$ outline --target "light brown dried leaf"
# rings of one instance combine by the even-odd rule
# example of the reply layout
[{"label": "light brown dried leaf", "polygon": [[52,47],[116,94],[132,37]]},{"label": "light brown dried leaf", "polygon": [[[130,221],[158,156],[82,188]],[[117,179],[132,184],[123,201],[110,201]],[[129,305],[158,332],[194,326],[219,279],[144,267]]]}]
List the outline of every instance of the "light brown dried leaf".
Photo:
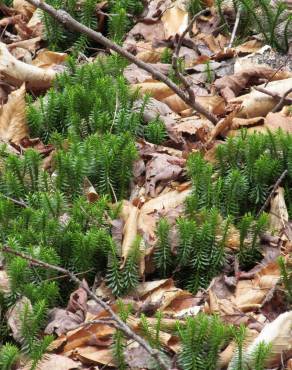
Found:
[{"label": "light brown dried leaf", "polygon": [[178,3],[178,1],[176,1],[176,3],[170,8],[165,11],[161,19],[164,26],[165,36],[166,40],[167,39],[177,34],[180,34],[185,30],[188,25],[188,12],[181,7]]},{"label": "light brown dried leaf", "polygon": [[11,93],[8,98],[8,102],[3,106],[0,112],[0,140],[6,142],[12,142],[16,144],[20,143],[22,139],[28,136],[28,129],[26,121],[25,102],[25,85],[23,84],[19,89]]},{"label": "light brown dried leaf", "polygon": [[285,202],[284,193],[284,188],[280,187],[276,190],[276,191],[274,196],[271,201],[270,213],[269,222],[269,227],[272,232],[278,232],[282,230],[285,226],[289,219],[287,207]]},{"label": "light brown dried leaf", "polygon": [[139,214],[139,208],[134,206],[130,208],[130,211],[128,217],[125,223],[123,232],[124,234],[122,245],[122,250],[121,257],[122,255],[123,265],[126,261],[126,260],[137,237],[138,220]]},{"label": "light brown dried leaf", "polygon": [[162,100],[167,97],[173,94],[173,91],[165,84],[161,82],[155,81],[157,82],[147,82],[135,84],[131,85],[131,89],[135,91],[136,90],[138,89],[141,94],[149,94],[154,98],[158,100]]},{"label": "light brown dried leaf", "polygon": [[[38,363],[37,369],[40,370],[75,370],[79,368],[80,363],[73,360],[67,357],[55,354],[45,354],[44,358]],[[28,364],[24,367],[19,370],[30,370],[31,368],[31,364],[32,363]]]},{"label": "light brown dried leaf", "polygon": [[30,300],[24,296],[18,300],[17,301],[14,306],[13,306],[6,312],[7,323],[12,333],[13,338],[18,342],[20,342],[22,337],[22,329],[21,331],[22,325],[21,316],[25,308],[26,307],[27,307],[31,310],[32,310],[32,306]]},{"label": "light brown dried leaf", "polygon": [[22,83],[27,81],[27,88],[41,89],[45,89],[50,87],[52,81],[55,77],[56,73],[53,69],[42,69],[38,67],[31,65],[25,63],[17,60],[16,58],[12,56],[5,44],[0,42],[0,72],[4,77],[6,81],[17,86],[24,84]]}]

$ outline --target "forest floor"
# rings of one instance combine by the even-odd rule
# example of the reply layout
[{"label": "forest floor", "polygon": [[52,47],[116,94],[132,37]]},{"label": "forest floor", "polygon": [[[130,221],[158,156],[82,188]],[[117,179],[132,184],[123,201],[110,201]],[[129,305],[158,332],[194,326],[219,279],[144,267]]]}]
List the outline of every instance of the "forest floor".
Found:
[{"label": "forest floor", "polygon": [[[231,370],[292,369],[292,274],[290,253],[292,249],[292,85],[291,12],[287,9],[267,0],[238,2],[239,8],[235,10],[233,2],[152,0],[140,1],[51,1],[47,3],[71,12],[79,21],[89,25],[176,83],[182,91],[186,90],[208,114],[194,110],[166,84],[157,80],[148,72],[101,45],[82,36],[64,31],[60,24],[24,0],[0,3],[0,143],[0,227],[2,248],[0,278],[1,298],[0,369],[39,370],[100,369],[160,369],[155,355],[115,323],[109,311],[98,304],[100,299],[122,318],[131,332],[143,338],[161,357],[166,368],[176,370],[226,369]],[[49,265],[57,265],[74,272],[82,282],[80,286],[61,271],[56,271]],[[209,7],[190,24],[192,17],[202,9]]]}]

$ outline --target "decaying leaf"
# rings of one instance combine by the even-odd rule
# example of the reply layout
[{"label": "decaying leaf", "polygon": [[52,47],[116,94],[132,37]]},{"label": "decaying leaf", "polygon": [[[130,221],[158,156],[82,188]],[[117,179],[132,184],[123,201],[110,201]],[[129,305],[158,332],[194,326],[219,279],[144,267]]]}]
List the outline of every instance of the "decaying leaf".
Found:
[{"label": "decaying leaf", "polygon": [[25,309],[27,308],[32,311],[32,306],[30,300],[26,297],[24,296],[18,300],[17,301],[6,313],[7,323],[12,333],[13,338],[18,342],[21,342],[22,334],[21,330],[22,326],[21,316]]},{"label": "decaying leaf", "polygon": [[177,0],[170,8],[165,11],[161,19],[164,25],[165,37],[167,39],[177,34],[181,34],[186,28],[188,24],[188,13],[184,8],[182,4],[183,4],[183,2]]},{"label": "decaying leaf", "polygon": [[285,226],[285,225],[288,221],[289,216],[284,197],[284,188],[280,187],[276,190],[274,197],[271,200],[270,214],[269,223],[269,227],[272,232],[278,232],[282,230]]},{"label": "decaying leaf", "polygon": [[11,93],[8,98],[8,102],[4,105],[0,111],[0,140],[4,142],[12,142],[16,144],[20,144],[21,140],[28,136],[28,129],[26,121],[26,118],[25,87],[24,83],[19,89]]},{"label": "decaying leaf", "polygon": [[[232,102],[242,102],[242,109],[238,112],[237,116],[242,118],[261,117],[265,116],[273,109],[277,102],[274,98],[268,95],[256,90],[252,90],[251,93],[232,99]],[[267,86],[261,85],[259,86],[265,89],[272,93],[279,94],[277,95],[282,96],[292,87],[292,78],[286,78],[286,79],[278,81],[269,82]],[[292,98],[292,93],[287,96]]]},{"label": "decaying leaf", "polygon": [[137,90],[142,94],[148,94],[154,98],[159,100],[163,100],[165,98],[173,94],[173,91],[165,84],[161,82],[155,81],[157,82],[147,82],[139,83],[131,85],[131,89],[135,91],[136,90]]},{"label": "decaying leaf", "polygon": [[[81,364],[67,357],[55,354],[46,354],[42,360],[38,363],[37,369],[40,370],[53,370],[51,369],[58,370],[77,370]],[[30,370],[32,363],[28,364],[24,367],[19,370]]]},{"label": "decaying leaf", "polygon": [[38,53],[36,58],[33,60],[32,64],[37,67],[44,68],[52,68],[56,65],[59,65],[65,62],[68,57],[69,56],[65,53],[59,53],[44,49]]},{"label": "decaying leaf", "polygon": [[50,68],[44,69],[19,61],[9,52],[7,46],[3,43],[0,42],[0,73],[4,76],[6,81],[17,86],[19,86],[26,82],[27,88],[30,88],[38,90],[46,89],[50,87],[52,81],[56,75],[56,71]]},{"label": "decaying leaf", "polygon": [[124,235],[122,245],[122,252],[121,254],[123,261],[124,264],[126,260],[137,237],[138,220],[139,214],[139,208],[134,206],[132,207],[131,207],[127,218],[125,222],[123,233]]},{"label": "decaying leaf", "polygon": [[246,357],[249,358],[256,348],[259,343],[264,342],[267,344],[271,344],[272,348],[266,362],[266,366],[270,368],[279,366],[283,357],[290,358],[292,351],[292,339],[291,335],[292,323],[292,311],[288,311],[280,315],[272,322],[266,325],[259,335],[247,349],[246,352]]}]

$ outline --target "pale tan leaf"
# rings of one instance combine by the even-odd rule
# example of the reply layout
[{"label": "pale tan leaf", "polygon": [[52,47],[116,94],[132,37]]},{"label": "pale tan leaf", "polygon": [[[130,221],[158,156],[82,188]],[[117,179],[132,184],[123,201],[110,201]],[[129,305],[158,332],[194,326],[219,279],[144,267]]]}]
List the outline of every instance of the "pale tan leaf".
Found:
[{"label": "pale tan leaf", "polygon": [[7,323],[12,333],[13,338],[18,342],[20,342],[22,337],[22,329],[21,331],[22,325],[21,316],[25,308],[26,307],[27,307],[31,310],[32,310],[32,306],[30,300],[24,296],[18,300],[17,301],[14,306],[13,306],[6,312]]},{"label": "pale tan leaf", "polygon": [[113,352],[111,348],[102,349],[95,346],[85,346],[87,347],[77,348],[73,351],[74,355],[77,358],[82,362],[86,364],[91,363],[96,364],[100,364],[108,366],[115,366],[115,363],[113,357]]},{"label": "pale tan leaf", "polygon": [[84,194],[86,197],[89,203],[93,203],[97,201],[99,198],[99,196],[94,187],[91,183],[87,177],[84,180],[83,186],[83,190]]},{"label": "pale tan leaf", "polygon": [[[265,117],[274,107],[278,102],[272,97],[256,90],[252,90],[251,93],[238,97],[233,99],[232,102],[242,102],[242,109],[238,112],[237,117],[243,118],[260,117]],[[291,88],[292,84],[292,78],[288,78],[283,80],[270,82],[267,86],[263,85],[259,86],[271,92],[282,96]],[[292,98],[292,93],[287,96]]]},{"label": "pale tan leaf", "polygon": [[165,32],[165,38],[167,39],[178,34],[180,34],[187,28],[188,24],[188,12],[180,7],[178,3],[178,1],[176,1],[176,3],[170,8],[165,11],[161,19],[163,23]]},{"label": "pale tan leaf", "polygon": [[35,10],[35,7],[31,4],[24,0],[13,0],[12,7],[19,13],[23,15],[27,18],[29,19],[33,14]]},{"label": "pale tan leaf", "polygon": [[8,276],[6,271],[4,270],[0,270],[0,292],[7,293],[11,292],[10,291],[10,284]]},{"label": "pale tan leaf", "polygon": [[156,81],[158,82],[147,82],[135,84],[131,85],[131,89],[135,91],[136,90],[137,90],[142,94],[149,94],[154,98],[158,100],[162,100],[167,97],[173,94],[173,92],[166,84]]},{"label": "pale tan leaf", "polygon": [[247,54],[257,52],[262,46],[262,42],[259,41],[255,39],[254,40],[250,40],[235,47],[236,52],[240,53],[241,54]]},{"label": "pale tan leaf", "polygon": [[0,140],[5,142],[9,142],[11,141],[16,144],[19,144],[22,139],[28,136],[28,128],[26,123],[25,102],[25,85],[23,84],[19,89],[11,93],[8,98],[8,102],[3,106],[0,112]]},{"label": "pale tan leaf", "polygon": [[130,210],[129,214],[124,226],[124,235],[122,245],[122,251],[121,255],[123,260],[123,265],[126,261],[126,260],[137,237],[138,220],[139,214],[139,208],[134,206],[130,209]]},{"label": "pale tan leaf", "polygon": [[271,351],[267,358],[266,365],[268,368],[277,367],[281,365],[281,359],[284,354],[288,357],[292,352],[292,338],[291,334],[292,322],[292,311],[288,311],[280,315],[272,322],[266,325],[261,332],[253,342],[246,350],[247,357],[251,362],[251,356],[254,351],[259,343],[264,342],[271,345],[272,347]]},{"label": "pale tan leaf", "polygon": [[285,226],[285,225],[288,221],[289,217],[287,207],[285,202],[284,193],[284,188],[280,187],[276,190],[274,197],[271,200],[270,214],[269,221],[269,227],[272,232],[278,232],[282,230]]},{"label": "pale tan leaf", "polygon": [[37,56],[32,62],[33,65],[42,68],[46,68],[55,66],[65,62],[68,57],[69,56],[65,53],[54,52],[49,50],[44,49],[37,54]]},{"label": "pale tan leaf", "polygon": [[[73,361],[73,360],[67,357],[55,354],[45,354],[44,358],[42,359],[40,363],[38,363],[37,369],[40,370],[74,370],[78,368],[80,364],[80,362]],[[22,370],[30,370],[31,368],[31,364],[32,363],[28,364],[23,368],[20,369]]]},{"label": "pale tan leaf", "polygon": [[56,71],[50,68],[46,69],[42,69],[38,67],[19,61],[14,57],[11,54],[8,50],[6,45],[0,42],[0,72],[4,77],[6,81],[19,86],[24,82],[27,82],[27,88],[41,89],[45,89],[50,87],[52,81],[56,75]]}]

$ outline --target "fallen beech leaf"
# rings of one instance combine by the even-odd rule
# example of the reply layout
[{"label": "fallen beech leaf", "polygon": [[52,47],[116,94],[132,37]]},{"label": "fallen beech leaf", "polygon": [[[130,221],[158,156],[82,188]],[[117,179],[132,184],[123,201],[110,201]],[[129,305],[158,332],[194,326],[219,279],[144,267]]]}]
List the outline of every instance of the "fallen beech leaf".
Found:
[{"label": "fallen beech leaf", "polygon": [[[231,128],[233,130],[239,129],[243,127],[248,127],[252,126],[263,125],[265,121],[265,119],[264,117],[260,117],[248,118],[247,119],[235,117],[234,119],[233,117]],[[229,131],[228,135],[230,133]]]},{"label": "fallen beech leaf", "polygon": [[46,68],[55,66],[65,62],[68,57],[69,56],[65,53],[61,53],[55,52],[48,50],[41,50],[37,55],[37,56],[32,62],[33,65],[42,68]]},{"label": "fallen beech leaf", "polygon": [[101,349],[95,346],[85,346],[87,347],[77,348],[73,350],[72,355],[77,358],[82,362],[86,364],[91,363],[96,364],[100,364],[108,366],[115,367],[115,363],[113,357],[113,352],[110,348],[106,349]]},{"label": "fallen beech leaf", "polygon": [[159,183],[165,186],[169,181],[176,180],[181,174],[183,170],[183,166],[185,165],[185,159],[181,158],[174,157],[167,154],[162,154],[158,153],[153,155],[152,159],[147,163],[146,168],[146,173],[145,177],[146,179],[146,183],[145,188],[146,194],[150,194],[151,198],[156,196],[156,187],[158,183]]},{"label": "fallen beech leaf", "polygon": [[251,280],[241,280],[237,283],[234,302],[238,308],[243,311],[248,311],[254,308],[260,308],[263,301],[268,291],[274,287],[278,282],[280,278],[280,274],[279,267],[277,262],[271,262],[263,268],[257,273],[255,278]]},{"label": "fallen beech leaf", "polygon": [[22,83],[27,81],[27,88],[41,89],[45,89],[50,87],[52,80],[56,77],[56,72],[52,69],[42,69],[32,65],[27,64],[18,60],[12,56],[5,44],[0,42],[0,72],[5,78],[9,82],[18,86],[22,85]]},{"label": "fallen beech leaf", "polygon": [[166,10],[161,18],[163,25],[164,25],[165,37],[167,39],[177,34],[181,34],[187,27],[188,25],[188,12],[180,7],[179,5],[179,1],[176,1],[172,7]]},{"label": "fallen beech leaf", "polygon": [[[238,112],[237,117],[243,118],[247,118],[265,116],[272,110],[277,103],[277,101],[273,97],[253,89],[250,93],[233,99],[231,102],[242,102],[242,109]],[[261,85],[259,86],[265,89],[282,97],[286,91],[291,88],[292,84],[292,78],[288,78],[283,80],[270,82],[267,86]],[[292,98],[292,93],[287,96]]]},{"label": "fallen beech leaf", "polygon": [[125,355],[125,359],[128,365],[131,369],[142,369],[146,368],[150,370],[152,369],[155,370],[157,367],[157,365],[153,359],[145,349],[138,344],[138,343],[135,342],[126,347],[124,355]]},{"label": "fallen beech leaf", "polygon": [[270,112],[266,117],[264,125],[260,126],[256,126],[248,129],[248,132],[265,132],[269,131],[274,132],[278,131],[279,129],[283,130],[283,131],[291,134],[292,132],[292,116],[288,116],[281,112],[274,113]]},{"label": "fallen beech leaf", "polygon": [[15,341],[20,342],[22,337],[22,330],[21,332],[22,324],[21,315],[26,307],[30,310],[32,310],[32,306],[30,300],[24,296],[24,297],[21,298],[17,300],[17,302],[6,312],[7,323],[12,332],[12,335],[15,340]]},{"label": "fallen beech leaf", "polygon": [[28,19],[30,19],[33,14],[35,10],[35,7],[26,1],[24,0],[13,0],[13,2],[12,7],[19,13],[23,15]]},{"label": "fallen beech leaf", "polygon": [[44,26],[42,19],[42,11],[39,9],[37,9],[33,14],[33,15],[27,24],[27,26],[31,31],[32,35],[36,37],[37,36],[41,37],[43,36]]},{"label": "fallen beech leaf", "polygon": [[266,362],[266,366],[270,368],[273,367],[278,367],[281,363],[281,359],[284,354],[288,357],[291,356],[292,350],[292,339],[291,335],[292,321],[292,311],[288,311],[280,315],[272,322],[266,325],[258,336],[246,350],[246,356],[249,363],[250,359],[249,358],[256,348],[260,342],[264,342],[267,344],[271,344],[272,348]]},{"label": "fallen beech leaf", "polygon": [[[134,64],[129,64],[125,69],[123,73],[128,82],[132,84],[139,83],[147,82],[151,82],[155,81],[150,73],[140,68]],[[161,63],[157,63],[153,65],[155,69],[159,70],[163,74],[167,75],[170,69],[170,65],[169,64]],[[150,66],[152,65],[149,62]]]},{"label": "fallen beech leaf", "polygon": [[210,121],[206,119],[202,119],[192,116],[190,117],[184,118],[178,121],[178,123],[174,128],[177,132],[185,134],[194,135],[196,135],[196,139],[204,142],[206,137],[207,137],[210,132],[214,127],[214,126]]},{"label": "fallen beech leaf", "polygon": [[140,83],[131,85],[131,89],[133,90],[137,90],[142,94],[149,94],[154,98],[158,100],[161,100],[173,94],[173,91],[165,84],[161,82],[143,82],[145,83]]},{"label": "fallen beech leaf", "polygon": [[59,308],[55,308],[49,311],[49,318],[48,323],[45,329],[45,334],[56,334],[59,336],[75,328],[79,325],[84,321],[84,313],[80,310],[75,313]]},{"label": "fallen beech leaf", "polygon": [[285,226],[289,219],[288,212],[285,201],[284,196],[284,188],[280,187],[276,190],[274,197],[271,200],[270,214],[269,221],[269,228],[272,232],[276,231],[277,232],[281,231]]},{"label": "fallen beech leaf", "polygon": [[155,240],[155,232],[157,217],[157,213],[164,211],[165,215],[169,211],[183,204],[186,198],[190,193],[192,189],[187,189],[180,192],[176,190],[167,193],[159,196],[148,201],[141,207],[138,222],[138,230],[142,232],[143,235],[147,242],[153,244]]},{"label": "fallen beech leaf", "polygon": [[[79,367],[80,363],[73,360],[67,357],[55,354],[45,354],[43,359],[38,363],[37,369],[40,370],[75,370]],[[20,369],[22,370],[30,370],[31,368],[31,364],[32,363],[28,364],[23,368]]]},{"label": "fallen beech leaf", "polygon": [[153,291],[158,288],[163,286],[167,288],[173,287],[174,285],[173,280],[171,279],[163,279],[161,280],[155,280],[147,282],[143,282],[141,283],[136,287],[134,292],[137,297],[144,298]]},{"label": "fallen beech leaf", "polygon": [[134,243],[137,237],[138,218],[139,216],[139,209],[140,208],[132,206],[130,210],[129,214],[124,226],[124,231],[123,229],[124,235],[122,245],[122,250],[121,257],[122,255],[123,265],[124,265]]},{"label": "fallen beech leaf", "polygon": [[9,293],[10,291],[10,284],[8,276],[6,271],[4,270],[0,270],[0,292],[5,293]]},{"label": "fallen beech leaf", "polygon": [[28,136],[28,128],[26,123],[25,100],[25,85],[23,84],[19,89],[11,93],[8,98],[8,102],[3,106],[0,112],[0,140],[6,142],[12,142],[19,145],[22,139]]},{"label": "fallen beech leaf", "polygon": [[211,143],[217,136],[222,134],[229,130],[232,126],[233,120],[236,115],[240,109],[241,107],[238,105],[233,111],[224,118],[219,121],[210,133],[208,143]]},{"label": "fallen beech leaf", "polygon": [[165,32],[163,23],[160,21],[158,21],[153,24],[149,24],[142,22],[138,22],[130,31],[124,43],[124,45],[130,44],[137,39],[141,40],[141,36],[145,41],[153,42],[155,40],[159,41],[160,40],[164,40],[165,38]]},{"label": "fallen beech leaf", "polygon": [[258,51],[262,46],[262,42],[259,41],[255,39],[254,40],[250,40],[246,42],[235,47],[236,52],[239,54],[245,54],[254,53]]},{"label": "fallen beech leaf", "polygon": [[278,72],[270,68],[258,66],[255,67],[245,68],[231,76],[225,76],[216,80],[214,83],[215,87],[221,92],[226,101],[229,101],[236,96],[245,88],[255,83],[261,79],[272,80],[272,81],[285,79],[291,76],[291,73],[287,72]]},{"label": "fallen beech leaf", "polygon": [[[67,310],[71,312],[75,313],[80,310],[86,313],[87,309],[87,292],[81,287],[71,293],[69,301],[67,306]],[[88,287],[87,282],[83,279],[82,283],[86,286]]]},{"label": "fallen beech leaf", "polygon": [[10,51],[17,47],[25,49],[33,53],[35,53],[36,49],[38,49],[41,39],[41,37],[37,36],[37,37],[26,40],[17,41],[13,43],[7,45],[7,46]]}]

